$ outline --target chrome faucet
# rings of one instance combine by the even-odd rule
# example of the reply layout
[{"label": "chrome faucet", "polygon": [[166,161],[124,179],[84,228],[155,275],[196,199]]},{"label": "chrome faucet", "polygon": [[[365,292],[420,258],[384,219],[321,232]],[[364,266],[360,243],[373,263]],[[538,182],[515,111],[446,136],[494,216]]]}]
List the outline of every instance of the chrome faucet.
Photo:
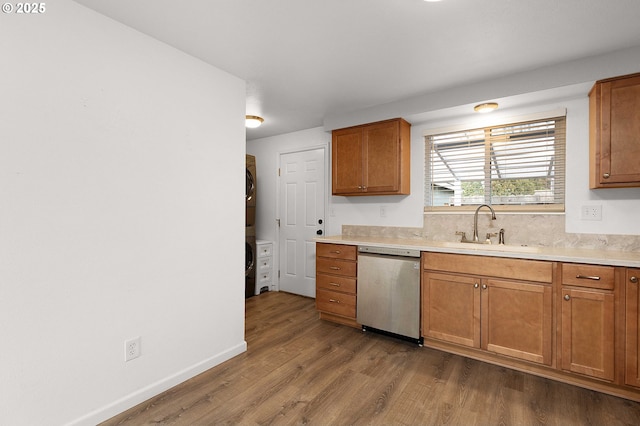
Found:
[{"label": "chrome faucet", "polygon": [[491,206],[486,204],[482,204],[476,209],[474,217],[474,222],[473,237],[472,241],[475,242],[479,242],[478,233],[478,214],[479,210],[483,207],[486,207],[490,209],[492,216],[491,215],[491,220],[496,220],[496,216],[494,211],[492,207]]}]

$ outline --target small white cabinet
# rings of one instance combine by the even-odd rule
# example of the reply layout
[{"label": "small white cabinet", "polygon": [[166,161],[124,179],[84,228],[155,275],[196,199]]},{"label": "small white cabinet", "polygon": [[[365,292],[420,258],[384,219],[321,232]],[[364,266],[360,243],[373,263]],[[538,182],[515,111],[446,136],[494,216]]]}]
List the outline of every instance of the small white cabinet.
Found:
[{"label": "small white cabinet", "polygon": [[276,290],[274,283],[273,270],[273,241],[258,240],[256,243],[257,249],[257,262],[256,277],[255,296],[263,292]]}]

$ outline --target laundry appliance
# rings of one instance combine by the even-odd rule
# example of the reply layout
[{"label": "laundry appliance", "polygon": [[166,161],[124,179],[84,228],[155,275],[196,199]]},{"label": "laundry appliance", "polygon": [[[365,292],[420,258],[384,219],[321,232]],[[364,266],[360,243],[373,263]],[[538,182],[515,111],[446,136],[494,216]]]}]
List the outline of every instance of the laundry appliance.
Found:
[{"label": "laundry appliance", "polygon": [[255,226],[256,210],[256,160],[254,155],[246,155],[246,192],[245,196],[246,202],[246,221],[245,226]]},{"label": "laundry appliance", "polygon": [[245,298],[248,298],[254,295],[256,280],[257,258],[258,254],[257,251],[255,231],[255,227],[251,226],[245,228]]}]

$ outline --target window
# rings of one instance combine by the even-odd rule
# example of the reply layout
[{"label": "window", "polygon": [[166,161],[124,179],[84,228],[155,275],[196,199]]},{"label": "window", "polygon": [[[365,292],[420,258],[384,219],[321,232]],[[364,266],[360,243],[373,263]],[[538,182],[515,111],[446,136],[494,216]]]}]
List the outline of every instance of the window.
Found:
[{"label": "window", "polygon": [[565,117],[554,118],[431,135],[426,137],[425,198],[425,210],[436,210],[484,204],[495,206],[507,206],[504,210],[533,210],[564,211],[565,163]]}]

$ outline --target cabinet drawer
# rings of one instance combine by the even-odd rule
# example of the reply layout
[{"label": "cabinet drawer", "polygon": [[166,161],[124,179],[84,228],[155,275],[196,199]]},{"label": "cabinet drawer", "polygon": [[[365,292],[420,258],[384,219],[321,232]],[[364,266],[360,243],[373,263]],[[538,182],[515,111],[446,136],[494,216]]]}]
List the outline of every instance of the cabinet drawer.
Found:
[{"label": "cabinet drawer", "polygon": [[357,257],[357,246],[349,245],[336,244],[318,243],[316,246],[316,252],[317,256],[323,257],[340,259],[351,260],[355,261]]},{"label": "cabinet drawer", "polygon": [[333,276],[322,274],[318,274],[316,278],[317,289],[318,288],[334,291],[338,291],[352,294],[356,294],[356,279],[352,278],[337,276]]},{"label": "cabinet drawer", "polygon": [[335,259],[320,258],[320,257],[316,259],[316,268],[318,274],[323,273],[332,274],[351,277],[356,277],[357,265],[355,262]]},{"label": "cabinet drawer", "polygon": [[316,310],[328,312],[347,317],[355,318],[356,314],[356,296],[354,295],[321,289],[317,289],[316,294]]},{"label": "cabinet drawer", "polygon": [[273,252],[273,248],[272,244],[265,244],[263,245],[259,245],[258,248],[258,258],[267,257],[271,257]]},{"label": "cabinet drawer", "polygon": [[272,257],[266,257],[264,258],[259,258],[258,261],[258,271],[268,271],[272,270]]},{"label": "cabinet drawer", "polygon": [[609,266],[605,266],[578,264],[563,263],[562,266],[562,284],[565,285],[612,290],[614,289],[614,268]]},{"label": "cabinet drawer", "polygon": [[260,273],[257,277],[258,281],[260,285],[260,288],[266,285],[270,286],[272,282],[272,276],[271,271],[267,271],[269,272]]}]

